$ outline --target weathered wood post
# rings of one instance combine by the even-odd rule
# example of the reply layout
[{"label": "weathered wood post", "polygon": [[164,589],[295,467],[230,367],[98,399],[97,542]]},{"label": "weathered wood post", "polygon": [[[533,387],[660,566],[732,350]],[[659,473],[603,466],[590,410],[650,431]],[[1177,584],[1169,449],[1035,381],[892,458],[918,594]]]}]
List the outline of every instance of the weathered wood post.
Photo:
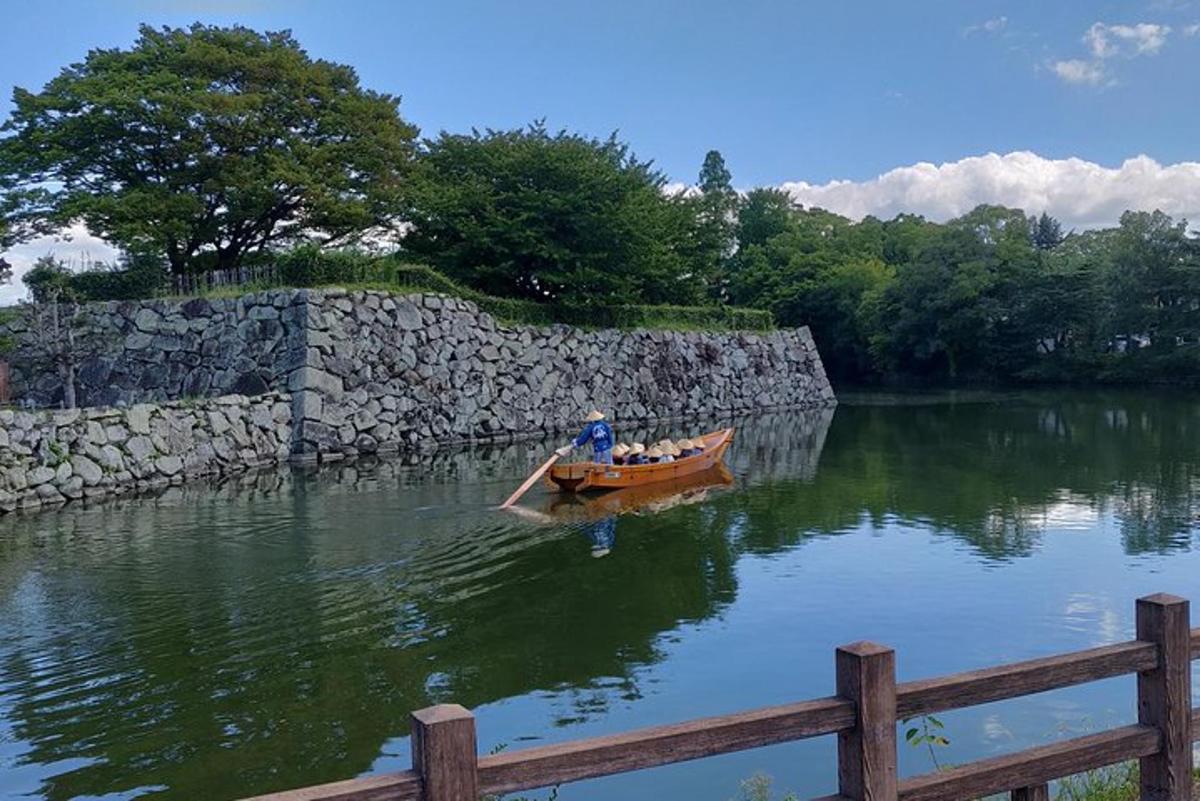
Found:
[{"label": "weathered wood post", "polygon": [[1047,783],[1013,789],[1010,795],[1011,801],[1050,801],[1049,788]]},{"label": "weathered wood post", "polygon": [[897,766],[895,653],[892,649],[871,642],[859,642],[836,649],[836,683],[838,695],[856,704],[856,721],[853,729],[838,733],[838,774],[839,794],[855,801],[897,801]]},{"label": "weathered wood post", "polygon": [[424,801],[478,801],[477,749],[474,717],[470,711],[456,704],[444,704],[412,712],[412,744],[413,770],[422,777]]},{"label": "weathered wood post", "polygon": [[1158,664],[1155,669],[1139,673],[1137,678],[1139,723],[1159,729],[1162,743],[1160,752],[1140,759],[1140,801],[1190,801],[1192,797],[1191,681],[1189,603],[1185,599],[1167,594],[1156,594],[1138,599],[1136,606],[1136,633],[1139,640],[1155,643],[1158,647]]}]

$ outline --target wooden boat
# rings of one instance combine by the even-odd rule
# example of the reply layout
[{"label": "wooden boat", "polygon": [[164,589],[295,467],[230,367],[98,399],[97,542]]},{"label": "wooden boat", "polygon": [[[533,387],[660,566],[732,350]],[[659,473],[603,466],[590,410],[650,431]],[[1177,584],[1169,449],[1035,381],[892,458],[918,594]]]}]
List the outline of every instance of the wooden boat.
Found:
[{"label": "wooden boat", "polygon": [[589,490],[613,490],[677,479],[708,470],[720,462],[733,437],[734,428],[727,428],[698,437],[705,444],[702,454],[680,458],[672,462],[640,465],[608,465],[591,462],[570,463],[553,466],[544,478],[551,486],[569,492],[581,492]]}]

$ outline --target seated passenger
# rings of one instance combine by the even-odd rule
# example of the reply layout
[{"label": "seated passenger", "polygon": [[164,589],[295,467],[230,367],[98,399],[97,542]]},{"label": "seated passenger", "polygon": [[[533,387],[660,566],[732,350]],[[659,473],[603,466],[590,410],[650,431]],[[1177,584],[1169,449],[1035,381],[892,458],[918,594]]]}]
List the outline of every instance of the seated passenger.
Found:
[{"label": "seated passenger", "polygon": [[646,451],[646,459],[648,463],[654,464],[662,461],[664,457],[664,453],[657,444]]},{"label": "seated passenger", "polygon": [[630,448],[625,458],[626,465],[642,465],[647,463],[645,454],[646,448],[644,444],[640,443],[634,443]]},{"label": "seated passenger", "polygon": [[700,454],[704,452],[705,448],[705,441],[701,438],[693,438],[692,441],[696,454]]},{"label": "seated passenger", "polygon": [[680,458],[686,458],[694,455],[697,453],[693,441],[689,439],[682,439],[676,444],[680,451]]},{"label": "seated passenger", "polygon": [[621,443],[612,449],[613,463],[617,465],[624,465],[626,462],[626,458],[630,450],[629,446],[623,443]]}]

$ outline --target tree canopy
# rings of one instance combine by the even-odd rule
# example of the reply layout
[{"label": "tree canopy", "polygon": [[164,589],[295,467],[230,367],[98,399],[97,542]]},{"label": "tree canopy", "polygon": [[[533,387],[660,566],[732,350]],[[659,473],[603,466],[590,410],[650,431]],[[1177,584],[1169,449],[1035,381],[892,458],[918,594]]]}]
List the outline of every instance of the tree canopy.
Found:
[{"label": "tree canopy", "polygon": [[175,272],[237,265],[246,255],[304,236],[342,242],[398,218],[418,131],[398,116],[398,98],[362,89],[353,68],[310,58],[289,32],[259,33],[246,28],[194,25],[186,29],[143,27],[132,49],[96,49],[51,80],[39,93],[15,88],[12,117],[0,128],[0,185],[13,238],[53,231],[81,219],[91,231],[128,251],[160,253]]},{"label": "tree canopy", "polygon": [[664,193],[665,177],[648,162],[639,160],[614,136],[601,140],[562,131],[553,134],[540,122],[522,129],[442,135],[425,143],[414,185],[410,230],[403,240],[404,252],[488,293],[529,299],[581,303],[690,303],[702,298],[702,290],[689,280],[693,210],[687,200]]}]

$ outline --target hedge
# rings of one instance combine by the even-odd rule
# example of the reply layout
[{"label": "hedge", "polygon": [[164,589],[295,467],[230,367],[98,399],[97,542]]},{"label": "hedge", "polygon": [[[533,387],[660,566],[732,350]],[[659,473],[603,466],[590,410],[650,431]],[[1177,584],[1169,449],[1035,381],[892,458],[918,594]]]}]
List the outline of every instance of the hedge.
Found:
[{"label": "hedge", "polygon": [[398,264],[388,280],[403,287],[443,293],[471,301],[481,309],[505,321],[536,325],[565,324],[583,327],[616,328],[671,328],[769,330],[775,325],[770,311],[723,306],[623,305],[588,306],[538,302],[492,296],[464,286],[426,266]]},{"label": "hedge", "polygon": [[[370,285],[441,293],[471,301],[481,309],[506,322],[544,326],[558,324],[598,328],[635,328],[747,330],[769,330],[775,325],[770,311],[723,306],[617,305],[587,306],[538,302],[493,296],[462,285],[427,266],[406,264],[394,257],[376,257],[353,251],[327,251],[307,246],[268,256],[261,266],[270,266],[270,279],[255,283],[255,288],[270,286],[313,287],[336,285]],[[123,271],[94,271],[70,275],[68,281],[76,296],[84,300],[123,300],[159,296],[170,293],[170,280],[162,269],[136,268]]]}]

